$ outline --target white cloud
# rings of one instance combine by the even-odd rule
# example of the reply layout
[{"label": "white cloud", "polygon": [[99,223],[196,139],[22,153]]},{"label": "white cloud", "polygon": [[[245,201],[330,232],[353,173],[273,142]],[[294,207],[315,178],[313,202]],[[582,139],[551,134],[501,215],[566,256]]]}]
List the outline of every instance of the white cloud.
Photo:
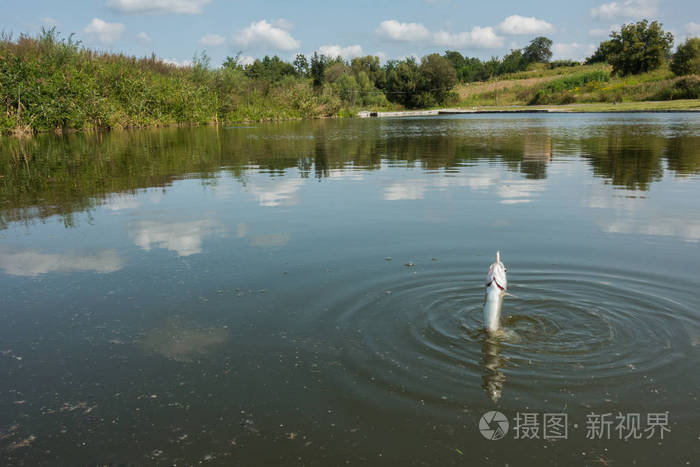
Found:
[{"label": "white cloud", "polygon": [[271,21],[272,26],[285,30],[289,31],[293,29],[294,26],[293,23],[283,18],[280,18],[275,20]]},{"label": "white cloud", "polygon": [[109,23],[97,18],[93,18],[90,24],[83,29],[83,32],[103,44],[110,44],[118,40],[122,35],[125,29],[124,23]]},{"label": "white cloud", "polygon": [[143,43],[147,43],[145,44],[151,43],[151,39],[149,35],[148,34],[144,32],[141,32],[136,35],[137,39]]},{"label": "white cloud", "polygon": [[382,63],[383,62],[386,61],[387,57],[387,54],[381,51],[377,51],[372,54],[372,55],[378,57]]},{"label": "white cloud", "polygon": [[55,20],[54,18],[48,17],[41,17],[40,22],[44,25],[50,27],[58,26],[60,24],[59,21]]},{"label": "white cloud", "polygon": [[602,20],[618,18],[634,18],[651,17],[657,14],[657,0],[628,0],[623,3],[614,2],[602,4],[591,9],[591,16]]},{"label": "white cloud", "polygon": [[[264,19],[258,22],[253,22],[247,27],[235,34],[234,39],[237,45],[247,48],[250,47],[270,47],[285,51],[297,49],[300,45],[300,41],[294,39],[288,31],[280,27],[276,27]],[[279,23],[279,19],[274,23]]]},{"label": "white cloud", "polygon": [[221,231],[221,227],[216,221],[205,219],[203,220],[178,222],[145,220],[132,222],[129,227],[129,234],[136,245],[147,251],[154,247],[164,248],[171,251],[176,251],[179,256],[188,256],[201,253],[203,238]]},{"label": "white cloud", "polygon": [[469,31],[465,31],[456,33],[452,33],[445,31],[440,31],[432,33],[423,25],[419,23],[402,23],[395,20],[388,20],[381,22],[376,32],[379,37],[389,40],[399,42],[428,42],[433,45],[443,47],[462,48],[462,47],[485,48],[494,48],[501,47],[504,42],[503,38],[497,35],[494,27],[485,27],[475,26]]},{"label": "white cloud", "polygon": [[525,17],[518,15],[513,15],[504,19],[498,26],[498,30],[504,34],[513,35],[530,35],[547,33],[554,31],[553,25],[546,21],[532,17]]},{"label": "white cloud", "polygon": [[198,40],[199,44],[212,47],[217,46],[223,45],[226,41],[225,37],[215,34],[206,34]]},{"label": "white cloud", "polygon": [[593,54],[596,48],[594,44],[582,44],[574,42],[572,43],[556,43],[552,45],[553,58],[558,59],[570,59],[581,60]]},{"label": "white cloud", "polygon": [[251,64],[255,62],[255,58],[251,56],[239,56],[239,60],[238,63],[243,66],[246,66]]},{"label": "white cloud", "polygon": [[167,64],[176,66],[177,67],[188,67],[192,66],[192,62],[191,60],[187,60],[179,61],[173,58],[163,58],[162,61]]},{"label": "white cloud", "polygon": [[393,41],[404,42],[413,42],[425,40],[430,37],[430,32],[426,27],[419,23],[402,23],[395,20],[387,20],[380,23],[380,25],[376,32],[380,37]]},{"label": "white cloud", "polygon": [[106,4],[108,7],[121,13],[166,13],[197,14],[202,13],[202,7],[212,0],[107,0]]},{"label": "white cloud", "polygon": [[328,57],[334,58],[339,56],[346,60],[351,58],[363,56],[362,46],[358,45],[354,45],[343,47],[339,45],[324,45],[319,48],[319,53]]},{"label": "white cloud", "polygon": [[694,35],[700,35],[700,23],[690,22],[685,25],[685,28],[688,33]]},{"label": "white cloud", "polygon": [[76,253],[66,254],[51,254],[43,253],[33,250],[16,251],[12,250],[3,250],[0,255],[0,267],[6,274],[18,276],[27,276],[32,277],[50,272],[73,271],[93,271],[99,273],[108,273],[116,271],[123,267],[123,262],[114,250],[106,250],[90,255],[85,255]]},{"label": "white cloud", "polygon": [[433,41],[434,45],[456,48],[468,47],[487,48],[497,48],[502,46],[504,42],[503,38],[497,35],[492,27],[484,27],[474,26],[471,31],[460,32],[455,34],[451,34],[442,30],[433,34]]},{"label": "white cloud", "polygon": [[620,30],[620,25],[614,24],[606,28],[595,28],[588,31],[589,36],[596,37],[605,37],[609,36],[611,32]]},{"label": "white cloud", "polygon": [[399,56],[397,59],[400,61],[404,61],[410,58],[417,62],[420,62],[420,56],[415,53],[411,53],[407,55]]}]

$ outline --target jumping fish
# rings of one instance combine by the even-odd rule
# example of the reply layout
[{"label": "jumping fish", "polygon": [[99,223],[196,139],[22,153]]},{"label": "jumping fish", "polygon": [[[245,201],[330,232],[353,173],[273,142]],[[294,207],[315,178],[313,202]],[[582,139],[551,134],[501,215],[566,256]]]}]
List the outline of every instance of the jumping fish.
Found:
[{"label": "jumping fish", "polygon": [[507,278],[506,274],[507,270],[506,266],[500,261],[500,251],[497,251],[496,258],[496,262],[492,263],[487,276],[485,300],[483,312],[485,330],[486,329],[490,334],[500,329],[501,313],[503,299],[507,292]]}]

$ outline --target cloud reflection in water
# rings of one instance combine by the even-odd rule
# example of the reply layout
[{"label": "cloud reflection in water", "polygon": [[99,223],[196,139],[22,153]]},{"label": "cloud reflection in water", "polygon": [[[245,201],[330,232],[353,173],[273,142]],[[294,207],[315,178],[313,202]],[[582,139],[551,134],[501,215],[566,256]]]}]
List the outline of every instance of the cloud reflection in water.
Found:
[{"label": "cloud reflection in water", "polygon": [[195,221],[161,221],[145,220],[132,222],[129,227],[129,234],[136,245],[147,251],[155,247],[177,252],[178,256],[188,256],[201,253],[203,238],[212,235],[222,232],[223,228],[218,222],[210,219],[204,219]]},{"label": "cloud reflection in water", "polygon": [[44,253],[31,249],[16,251],[5,248],[0,251],[0,267],[6,274],[18,276],[26,276],[33,277],[52,272],[83,271],[93,271],[99,273],[111,273],[120,269],[125,265],[123,261],[114,250],[104,250],[90,254],[70,253],[54,254]]}]

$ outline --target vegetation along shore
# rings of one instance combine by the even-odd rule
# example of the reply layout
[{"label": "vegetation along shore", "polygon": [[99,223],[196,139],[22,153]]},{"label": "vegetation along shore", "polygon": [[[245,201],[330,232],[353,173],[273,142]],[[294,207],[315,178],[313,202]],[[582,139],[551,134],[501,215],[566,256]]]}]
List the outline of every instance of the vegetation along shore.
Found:
[{"label": "vegetation along shore", "polygon": [[623,25],[600,44],[594,54],[582,63],[569,60],[552,61],[552,41],[545,37],[532,38],[528,46],[486,61],[450,51],[382,63],[377,56],[358,57],[348,61],[315,53],[310,58],[300,54],[290,63],[274,55],[243,65],[237,57],[228,57],[220,67],[214,68],[205,52],[195,55],[191,66],[177,67],[154,56],[139,58],[87,49],[70,37],[62,37],[53,29],[44,30],[37,37],[2,35],[0,39],[0,96],[4,110],[0,116],[0,131],[4,134],[30,134],[36,132],[123,128],[181,124],[201,124],[353,116],[364,110],[373,112],[439,108],[493,110],[557,109],[575,111],[700,110],[700,38],[689,38],[672,53],[673,38],[658,22],[646,20]]}]

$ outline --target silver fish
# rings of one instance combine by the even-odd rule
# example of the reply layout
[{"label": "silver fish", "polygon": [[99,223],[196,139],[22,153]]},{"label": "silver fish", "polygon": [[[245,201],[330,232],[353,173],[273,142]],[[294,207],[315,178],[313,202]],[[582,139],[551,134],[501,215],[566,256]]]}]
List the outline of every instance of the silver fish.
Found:
[{"label": "silver fish", "polygon": [[500,329],[501,323],[501,312],[503,299],[507,291],[507,269],[500,259],[500,250],[496,255],[496,262],[492,263],[487,276],[485,300],[483,312],[484,324],[485,329],[490,333],[494,332]]}]

